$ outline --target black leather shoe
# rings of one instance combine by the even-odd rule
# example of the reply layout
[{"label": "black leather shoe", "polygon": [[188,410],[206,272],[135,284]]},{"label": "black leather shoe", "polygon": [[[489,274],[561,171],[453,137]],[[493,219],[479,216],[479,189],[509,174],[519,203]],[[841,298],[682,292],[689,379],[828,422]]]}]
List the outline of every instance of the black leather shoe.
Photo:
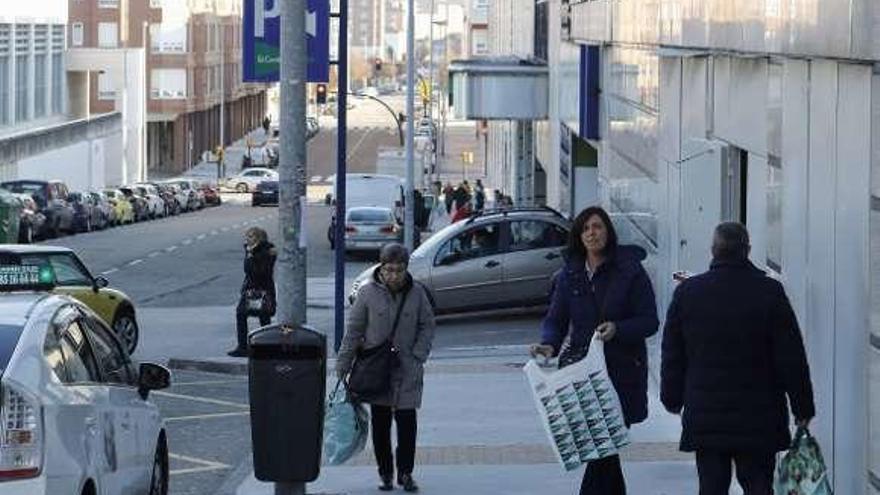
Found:
[{"label": "black leather shoe", "polygon": [[404,491],[409,492],[418,492],[419,488],[415,482],[411,474],[400,474],[397,480],[399,485],[403,487]]},{"label": "black leather shoe", "polygon": [[391,475],[386,476],[382,475],[381,477],[381,483],[378,488],[381,491],[391,491],[394,489],[393,480],[393,476]]},{"label": "black leather shoe", "polygon": [[247,357],[247,350],[245,349],[235,349],[233,350],[228,352],[227,355],[231,357]]}]

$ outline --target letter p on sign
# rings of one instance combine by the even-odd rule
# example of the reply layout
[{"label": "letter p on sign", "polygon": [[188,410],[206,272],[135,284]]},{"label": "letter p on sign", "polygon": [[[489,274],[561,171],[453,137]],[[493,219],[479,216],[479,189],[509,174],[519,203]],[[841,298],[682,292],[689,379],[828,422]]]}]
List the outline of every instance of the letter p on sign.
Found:
[{"label": "letter p on sign", "polygon": [[[257,38],[264,38],[265,34],[265,21],[268,19],[280,16],[281,0],[253,0],[255,9],[254,22],[254,36]],[[268,9],[266,6],[267,4],[271,6]]]}]

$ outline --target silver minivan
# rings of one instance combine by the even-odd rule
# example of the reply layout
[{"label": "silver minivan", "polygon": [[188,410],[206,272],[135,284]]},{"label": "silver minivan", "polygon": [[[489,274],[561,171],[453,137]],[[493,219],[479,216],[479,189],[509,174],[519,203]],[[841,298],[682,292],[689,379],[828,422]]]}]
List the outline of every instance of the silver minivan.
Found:
[{"label": "silver minivan", "polygon": [[[517,208],[508,210],[490,211],[450,225],[436,233],[413,252],[409,269],[414,278],[428,288],[437,313],[443,313],[541,305],[548,301],[553,274],[563,266],[563,251],[567,244],[571,222],[550,208]],[[375,265],[359,274],[348,296],[352,303],[360,287],[371,278]]]}]

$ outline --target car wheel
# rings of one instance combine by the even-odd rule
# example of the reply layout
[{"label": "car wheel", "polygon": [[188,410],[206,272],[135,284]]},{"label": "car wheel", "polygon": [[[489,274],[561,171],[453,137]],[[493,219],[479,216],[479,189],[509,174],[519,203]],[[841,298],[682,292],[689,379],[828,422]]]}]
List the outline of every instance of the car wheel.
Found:
[{"label": "car wheel", "polygon": [[248,185],[245,183],[239,183],[235,188],[237,192],[242,193],[247,193],[248,191]]},{"label": "car wheel", "polygon": [[117,335],[126,348],[129,354],[133,354],[137,347],[139,336],[139,330],[134,313],[130,308],[124,308],[119,310],[112,326]]},{"label": "car wheel", "polygon": [[150,486],[149,495],[167,495],[169,483],[169,465],[167,444],[164,435],[160,435],[154,457]]}]

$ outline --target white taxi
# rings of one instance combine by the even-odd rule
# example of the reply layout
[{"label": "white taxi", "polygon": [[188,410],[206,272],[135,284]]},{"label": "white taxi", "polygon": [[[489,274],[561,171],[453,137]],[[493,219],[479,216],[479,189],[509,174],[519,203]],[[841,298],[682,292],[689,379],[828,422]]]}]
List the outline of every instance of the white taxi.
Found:
[{"label": "white taxi", "polygon": [[112,330],[90,309],[71,297],[47,293],[53,286],[54,274],[50,266],[18,265],[4,259],[0,265],[0,403],[0,493],[7,495],[118,495],[166,495],[168,490],[168,450],[163,421],[156,405],[148,400],[148,392],[170,386],[171,374],[164,367],[148,362],[135,366]]}]

